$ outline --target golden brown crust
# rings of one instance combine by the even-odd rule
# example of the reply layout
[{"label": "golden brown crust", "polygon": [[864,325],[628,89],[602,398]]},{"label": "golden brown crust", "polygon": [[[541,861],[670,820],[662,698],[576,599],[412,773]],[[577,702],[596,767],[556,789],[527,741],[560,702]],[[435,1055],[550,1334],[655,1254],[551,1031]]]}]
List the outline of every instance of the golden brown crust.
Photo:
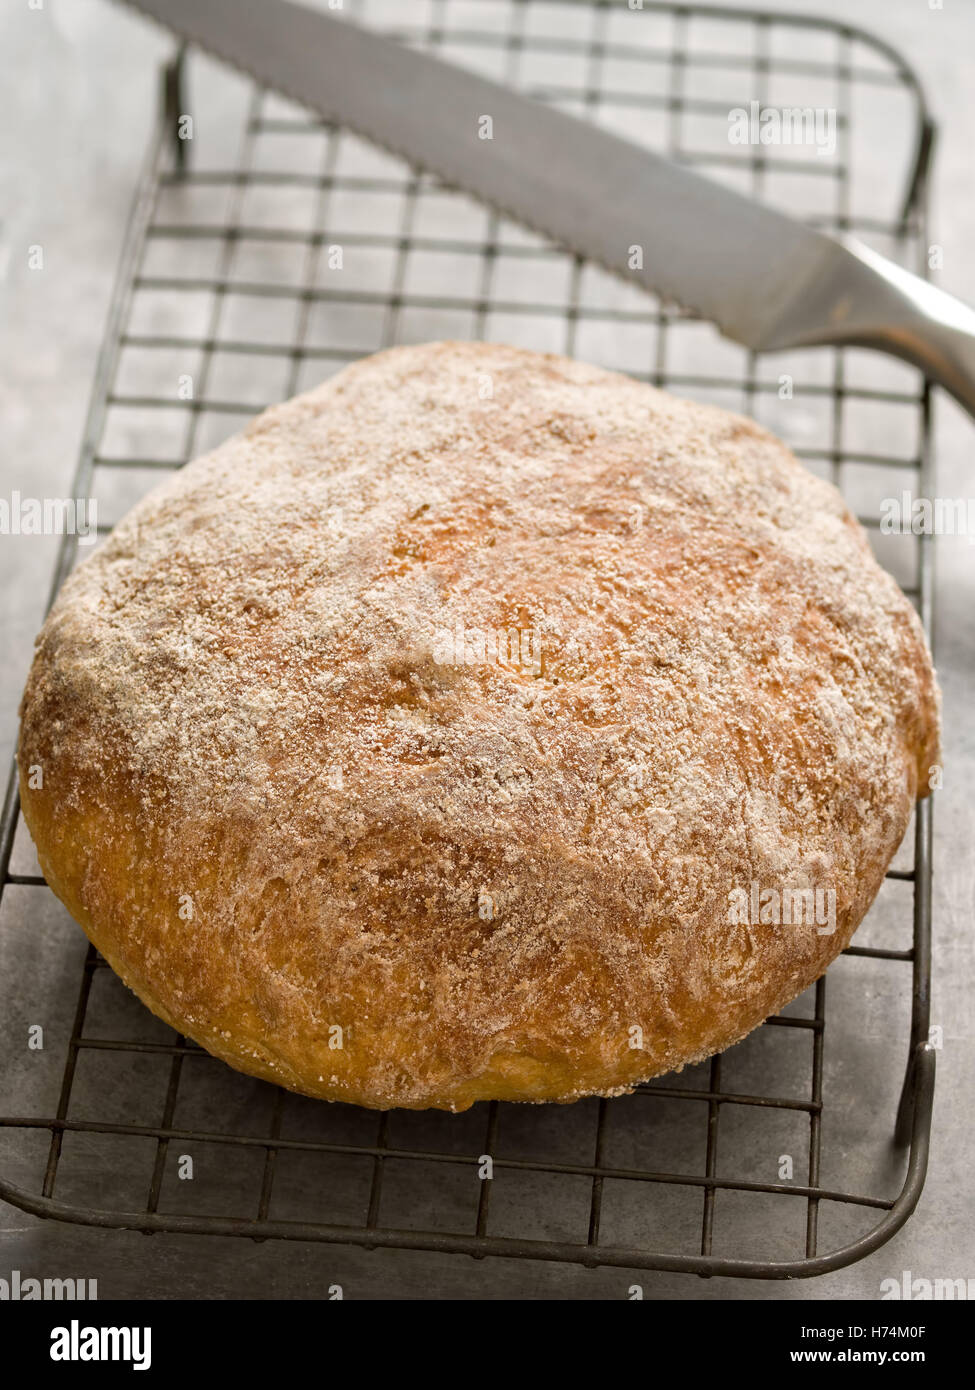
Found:
[{"label": "golden brown crust", "polygon": [[[562,1100],[619,1090],[730,1045],[804,989],[846,944],[873,898],[937,756],[937,690],[914,610],[875,561],[837,492],[802,469],[780,442],[751,422],[564,359],[482,344],[437,344],[382,353],[265,415],[145,499],[66,584],[41,634],[23,702],[19,756],[24,809],[46,878],[114,968],[158,1015],[233,1065],[309,1094],[372,1106],[465,1108],[478,1099]],[[763,889],[835,892],[835,931],[730,920],[729,894]]]}]

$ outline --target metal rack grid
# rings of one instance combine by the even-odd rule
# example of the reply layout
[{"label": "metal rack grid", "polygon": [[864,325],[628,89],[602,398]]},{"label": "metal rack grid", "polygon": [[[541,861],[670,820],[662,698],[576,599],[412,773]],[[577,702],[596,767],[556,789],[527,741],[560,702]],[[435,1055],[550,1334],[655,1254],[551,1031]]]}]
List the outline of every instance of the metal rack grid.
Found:
[{"label": "metal rack grid", "polygon": [[[558,1107],[478,1106],[464,1116],[367,1112],[308,1101],[233,1073],[151,1018],[88,947],[70,1012],[62,991],[48,1030],[65,1045],[48,1051],[50,1110],[30,1114],[43,1090],[27,1065],[21,1102],[3,1100],[0,1139],[6,1139],[0,1197],[38,1215],[108,1227],[298,1239],[750,1277],[791,1278],[834,1270],[876,1249],[906,1221],[924,1185],[935,1058],[928,1046],[931,815],[925,801],[874,910],[882,944],[851,945],[829,976],[851,961],[870,973],[863,996],[904,1001],[911,971],[910,1024],[873,1047],[861,1037],[862,1071],[842,1065],[857,1036],[848,999],[826,1033],[826,979],[724,1057],[642,1086],[630,1097]],[[812,468],[843,486],[931,630],[932,572],[928,536],[885,553],[869,494],[873,477],[927,494],[931,470],[928,385],[902,364],[844,349],[762,359],[728,345],[691,316],[624,286],[450,190],[193,55],[180,54],[165,74],[163,113],[135,201],[74,489],[121,513],[155,477],[211,445],[260,408],[377,347],[435,337],[497,337],[593,359],[678,391],[763,417]],[[934,134],[917,81],[897,53],[854,28],[811,18],[655,2],[632,10],[609,0],[411,0],[410,6],[363,0],[346,8],[368,24],[394,16],[396,33],[610,123],[839,232],[850,230],[926,270],[925,187]],[[834,109],[837,145],[832,157],[778,146],[730,146],[727,112],[753,99]],[[27,931],[53,901],[30,856],[11,778],[0,824],[0,936],[18,913]],[[902,119],[904,168],[877,170],[864,207],[857,198],[858,128]],[[868,1157],[864,1114],[880,1125],[871,1148],[896,1157],[877,1193],[858,1189],[842,1166],[849,1151],[875,1176],[884,1167]],[[850,1235],[822,1237],[823,1212],[858,1217]],[[77,558],[69,537],[60,554],[52,595]],[[193,142],[172,138],[184,111],[196,114]],[[192,400],[178,398],[173,367],[193,377]],[[76,928],[65,926],[63,960],[81,952]],[[780,1168],[785,1143],[801,1154],[791,1170]],[[330,274],[330,250],[343,247],[343,273]],[[908,1068],[894,1125],[896,1083],[903,1060]],[[780,1227],[779,1235],[752,1251],[749,1238]],[[180,1182],[177,1166],[193,1157],[194,1182]],[[493,1180],[477,1178],[484,1155],[493,1158]],[[227,153],[236,120],[240,147]]]}]

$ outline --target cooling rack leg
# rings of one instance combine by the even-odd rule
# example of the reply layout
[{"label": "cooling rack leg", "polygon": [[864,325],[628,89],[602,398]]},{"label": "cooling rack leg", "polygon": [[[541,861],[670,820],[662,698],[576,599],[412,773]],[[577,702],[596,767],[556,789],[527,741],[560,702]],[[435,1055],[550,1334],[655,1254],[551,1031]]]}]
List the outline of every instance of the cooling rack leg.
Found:
[{"label": "cooling rack leg", "polygon": [[898,225],[898,233],[902,238],[907,234],[911,217],[918,207],[926,189],[937,136],[937,127],[929,117],[925,117],[919,129],[917,146],[911,175],[900,214]]},{"label": "cooling rack leg", "polygon": [[912,1049],[907,1064],[899,1101],[894,1133],[894,1145],[901,1149],[909,1142],[912,1127],[917,1075],[916,1053]]},{"label": "cooling rack leg", "polygon": [[162,74],[162,101],[164,116],[164,124],[170,142],[176,167],[181,170],[186,166],[186,141],[180,137],[179,124],[181,115],[185,112],[184,93],[184,68],[185,46],[180,48],[176,55],[164,68]]},{"label": "cooling rack leg", "polygon": [[915,1110],[918,1099],[919,1054],[930,1049],[928,1043],[923,1043],[911,1050],[907,1065],[898,1107],[894,1133],[894,1145],[899,1148],[905,1148],[911,1141],[914,1123]]}]

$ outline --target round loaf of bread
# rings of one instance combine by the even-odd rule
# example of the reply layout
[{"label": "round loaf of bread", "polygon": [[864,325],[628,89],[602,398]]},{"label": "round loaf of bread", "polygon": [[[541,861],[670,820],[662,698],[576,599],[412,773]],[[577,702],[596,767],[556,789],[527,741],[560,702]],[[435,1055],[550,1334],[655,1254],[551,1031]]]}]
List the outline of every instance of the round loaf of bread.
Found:
[{"label": "round loaf of bread", "polygon": [[43,629],[23,701],[19,757],[24,811],[47,880],[113,968],[159,1017],[235,1067],[311,1095],[366,1106],[463,1109],[480,1100],[562,1101],[617,1092],[731,1045],[805,989],[846,945],[874,897],[938,755],[937,688],[919,621],[833,488],[809,474],[777,439],[750,421],[563,358],[485,344],[442,343],[381,352],[275,409],[148,495],[67,581]]}]

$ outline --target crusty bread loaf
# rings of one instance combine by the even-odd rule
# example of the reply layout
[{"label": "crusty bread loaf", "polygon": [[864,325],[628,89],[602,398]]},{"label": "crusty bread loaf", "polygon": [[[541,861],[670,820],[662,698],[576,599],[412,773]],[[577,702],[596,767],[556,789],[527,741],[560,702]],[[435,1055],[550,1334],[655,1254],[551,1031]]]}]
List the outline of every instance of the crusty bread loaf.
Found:
[{"label": "crusty bread loaf", "polygon": [[485,344],[442,343],[383,352],[273,410],[149,495],[67,582],[42,632],[23,702],[19,756],[24,810],[47,879],[111,965],[157,1015],[235,1067],[311,1095],[369,1106],[465,1108],[479,1099],[556,1100],[615,1093],[732,1044],[809,985],[847,943],[875,895],[937,756],[937,688],[914,610],[876,562],[836,490],[806,472],[779,441],[751,422],[565,359]]}]

